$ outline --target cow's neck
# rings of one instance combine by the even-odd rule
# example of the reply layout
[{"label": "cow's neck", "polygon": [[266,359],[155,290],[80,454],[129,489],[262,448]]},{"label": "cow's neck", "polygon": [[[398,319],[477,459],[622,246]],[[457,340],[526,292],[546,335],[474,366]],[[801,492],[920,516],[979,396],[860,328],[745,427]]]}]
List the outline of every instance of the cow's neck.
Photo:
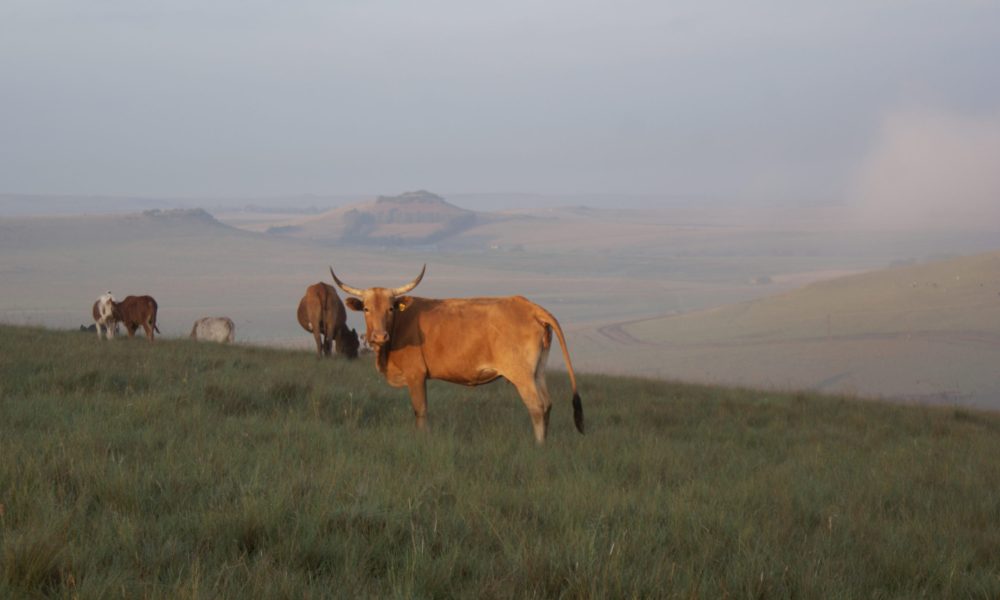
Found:
[{"label": "cow's neck", "polygon": [[395,339],[395,331],[397,328],[398,319],[394,319],[389,328],[389,341],[379,347],[376,352],[376,368],[382,375],[388,378],[388,360],[390,351],[390,347]]},{"label": "cow's neck", "polygon": [[375,354],[376,366],[377,370],[384,376],[388,376],[387,372],[389,351],[388,344],[381,345]]}]

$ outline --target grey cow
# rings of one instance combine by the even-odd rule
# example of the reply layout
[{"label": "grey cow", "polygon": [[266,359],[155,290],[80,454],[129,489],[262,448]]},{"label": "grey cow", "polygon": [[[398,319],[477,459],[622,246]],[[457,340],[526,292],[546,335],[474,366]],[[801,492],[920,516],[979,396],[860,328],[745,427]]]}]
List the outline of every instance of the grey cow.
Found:
[{"label": "grey cow", "polygon": [[235,336],[235,326],[232,320],[227,317],[205,317],[195,321],[190,334],[191,339],[203,341],[212,341],[222,343],[233,343]]}]

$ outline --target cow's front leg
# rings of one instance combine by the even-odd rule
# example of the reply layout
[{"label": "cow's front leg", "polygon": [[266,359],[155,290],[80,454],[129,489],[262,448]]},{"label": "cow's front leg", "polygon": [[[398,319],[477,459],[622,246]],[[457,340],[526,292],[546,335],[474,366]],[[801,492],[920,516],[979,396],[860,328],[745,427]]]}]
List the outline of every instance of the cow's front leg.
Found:
[{"label": "cow's front leg", "polygon": [[426,429],[427,402],[426,397],[426,378],[422,377],[418,379],[410,379],[407,383],[411,398],[411,402],[416,421],[416,427],[421,430]]}]

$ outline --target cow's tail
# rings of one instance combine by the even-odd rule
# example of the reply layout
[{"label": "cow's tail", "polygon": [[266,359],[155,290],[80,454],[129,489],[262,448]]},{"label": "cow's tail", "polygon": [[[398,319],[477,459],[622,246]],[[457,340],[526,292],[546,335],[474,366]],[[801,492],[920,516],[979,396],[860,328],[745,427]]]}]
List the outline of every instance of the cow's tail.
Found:
[{"label": "cow's tail", "polygon": [[572,401],[574,413],[574,423],[580,434],[584,433],[584,419],[582,403],[578,390],[574,371],[568,351],[568,347],[562,330],[556,318],[545,309],[538,307],[540,311],[539,320],[542,324],[548,326],[555,332],[559,342],[567,369],[572,389],[573,395]]},{"label": "cow's tail", "polygon": [[150,324],[156,333],[161,333],[157,326],[157,321],[158,305],[155,299],[149,298],[148,305],[151,310]]}]

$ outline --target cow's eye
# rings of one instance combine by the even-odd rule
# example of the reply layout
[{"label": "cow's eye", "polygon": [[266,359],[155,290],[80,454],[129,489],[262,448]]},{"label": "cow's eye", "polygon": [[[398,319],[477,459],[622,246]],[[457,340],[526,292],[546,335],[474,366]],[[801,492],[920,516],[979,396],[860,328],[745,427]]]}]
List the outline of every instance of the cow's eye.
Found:
[{"label": "cow's eye", "polygon": [[391,314],[394,310],[394,307],[390,306],[389,311]]},{"label": "cow's eye", "polygon": [[367,313],[369,312],[369,308],[366,306],[364,306],[363,309],[364,312]]}]

